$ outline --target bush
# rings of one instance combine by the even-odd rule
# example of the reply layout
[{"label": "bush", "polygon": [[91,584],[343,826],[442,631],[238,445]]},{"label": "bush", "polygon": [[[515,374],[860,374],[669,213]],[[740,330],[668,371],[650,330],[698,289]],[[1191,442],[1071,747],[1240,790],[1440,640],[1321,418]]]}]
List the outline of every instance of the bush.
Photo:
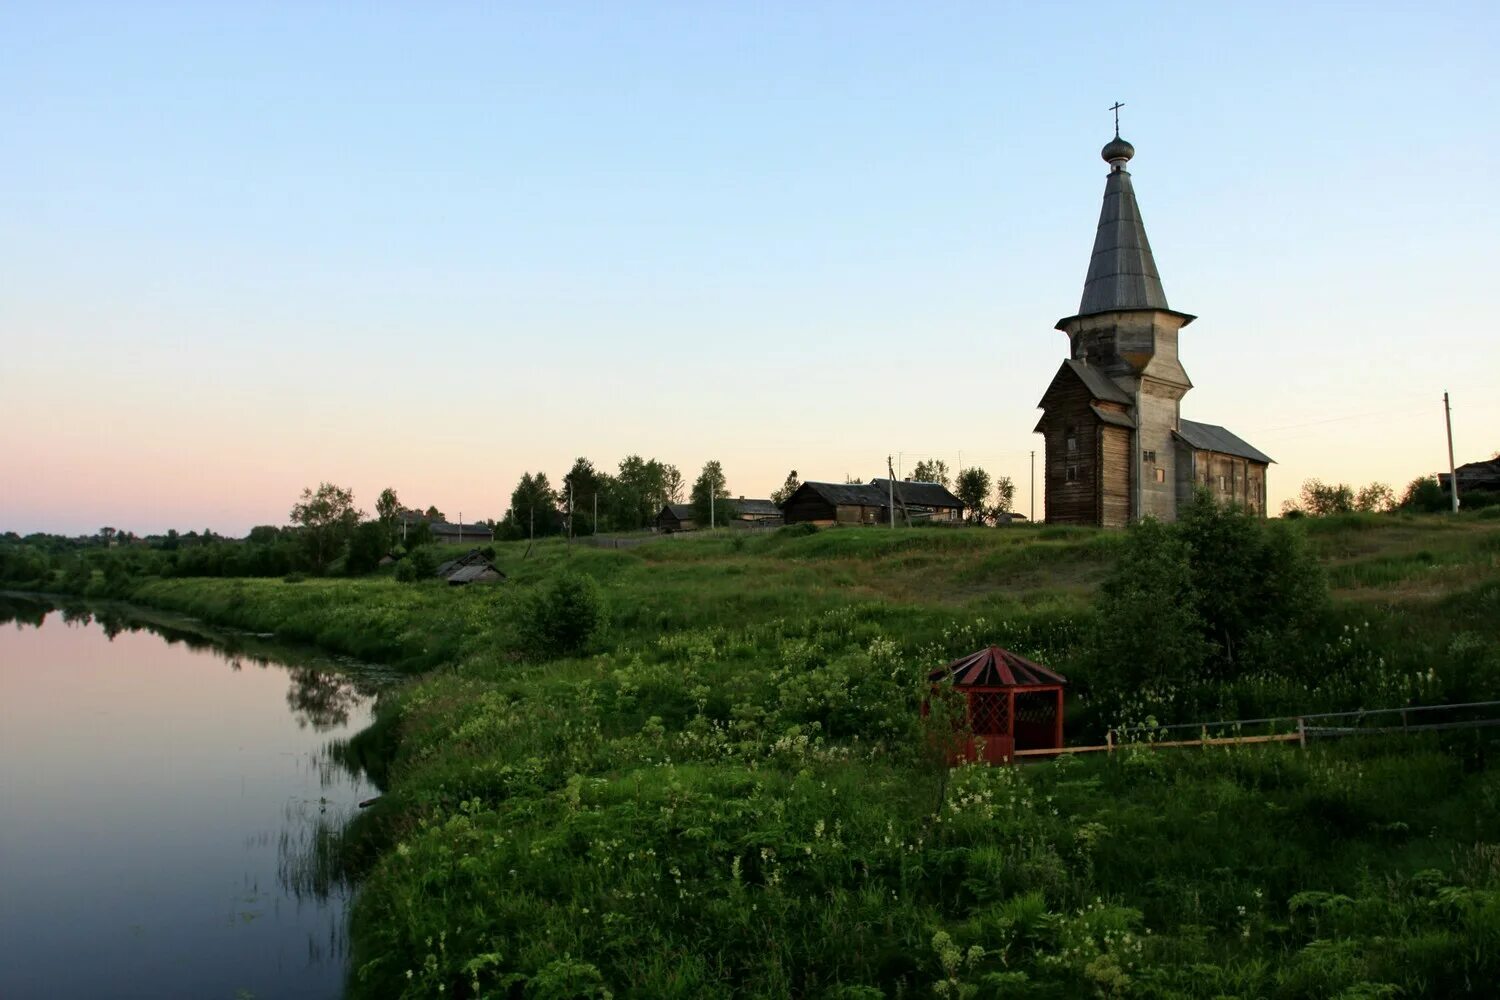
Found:
[{"label": "bush", "polygon": [[549,658],[580,653],[586,650],[603,631],[607,624],[607,612],[599,586],[592,577],[575,573],[565,573],[534,593],[522,608],[518,628],[521,643],[526,652],[538,658]]},{"label": "bush", "polygon": [[818,526],[809,522],[797,522],[777,528],[775,533],[777,537],[791,538],[808,536],[818,532]]},{"label": "bush", "polygon": [[1447,492],[1443,490],[1435,477],[1420,477],[1408,484],[1399,506],[1404,510],[1422,513],[1435,513],[1448,510],[1451,505]]},{"label": "bush", "polygon": [[350,575],[363,575],[374,571],[387,551],[389,537],[389,533],[385,525],[378,521],[366,521],[359,524],[352,533],[345,562],[345,570]]},{"label": "bush", "polygon": [[436,560],[430,548],[422,547],[413,549],[396,567],[395,577],[399,582],[412,583],[432,578],[436,570]]},{"label": "bush", "polygon": [[1127,703],[1138,702],[1149,712],[1156,709],[1146,702],[1173,700],[1189,713],[1223,694],[1222,685],[1261,671],[1291,679],[1305,666],[1295,652],[1311,647],[1309,640],[1329,618],[1326,584],[1296,530],[1220,505],[1201,490],[1176,524],[1164,525],[1150,519],[1130,528],[1120,560],[1101,588],[1098,614],[1088,656],[1095,694],[1106,712],[1121,712]]}]

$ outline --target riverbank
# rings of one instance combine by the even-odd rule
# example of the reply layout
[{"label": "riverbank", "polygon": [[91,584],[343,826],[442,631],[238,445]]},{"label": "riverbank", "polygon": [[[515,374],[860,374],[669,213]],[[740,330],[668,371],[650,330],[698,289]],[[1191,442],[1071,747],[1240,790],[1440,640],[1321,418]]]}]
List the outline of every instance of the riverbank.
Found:
[{"label": "riverbank", "polygon": [[[426,673],[383,701],[369,751],[384,761],[385,796],[353,831],[370,867],[354,913],[352,995],[826,995],[856,997],[933,992],[972,995],[1378,995],[1389,986],[1417,994],[1475,995],[1500,972],[1500,785],[1473,737],[1250,750],[1133,753],[1015,769],[946,770],[926,757],[916,712],[926,668],[993,640],[1060,668],[1075,681],[1073,731],[1097,727],[1084,693],[1091,679],[1072,659],[1097,587],[1119,550],[1119,534],[1031,528],[1023,531],[842,531],[684,538],[624,551],[498,546],[509,583],[484,590],[366,580],[163,580],[138,583],[133,598],[246,630],[266,631]],[[1500,622],[1500,524],[1469,518],[1346,518],[1304,526],[1332,583],[1343,626],[1326,656],[1362,684],[1303,691],[1288,685],[1239,690],[1235,696],[1302,712],[1365,697],[1367,706],[1494,697]],[[516,619],[536,591],[570,570],[599,580],[612,622],[586,655],[539,661],[522,647]]]}]

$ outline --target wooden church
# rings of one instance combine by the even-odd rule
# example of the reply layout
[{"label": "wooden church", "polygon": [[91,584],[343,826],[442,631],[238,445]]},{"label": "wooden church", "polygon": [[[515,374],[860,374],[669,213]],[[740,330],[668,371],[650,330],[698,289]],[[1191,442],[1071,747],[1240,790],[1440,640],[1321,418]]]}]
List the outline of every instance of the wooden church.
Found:
[{"label": "wooden church", "polygon": [[1200,487],[1221,499],[1265,516],[1267,467],[1272,460],[1224,427],[1181,419],[1180,402],[1192,385],[1179,359],[1179,332],[1196,317],[1170,309],[1145,231],[1127,165],[1135,148],[1119,137],[1117,125],[1115,138],[1101,150],[1109,167],[1098,228],[1078,313],[1058,321],[1056,328],[1069,335],[1070,357],[1063,362],[1038,405],[1044,413],[1035,430],[1045,436],[1045,516],[1049,523],[1120,526],[1146,516],[1170,522]]}]

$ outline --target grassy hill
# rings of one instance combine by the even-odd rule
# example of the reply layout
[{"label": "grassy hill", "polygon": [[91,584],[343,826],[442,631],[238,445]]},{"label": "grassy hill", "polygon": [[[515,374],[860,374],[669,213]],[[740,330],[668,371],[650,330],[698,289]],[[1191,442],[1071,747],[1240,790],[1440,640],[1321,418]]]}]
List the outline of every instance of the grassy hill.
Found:
[{"label": "grassy hill", "polygon": [[[378,723],[347,751],[379,773],[387,794],[348,834],[343,851],[366,871],[353,922],[353,996],[1347,996],[1487,995],[1500,972],[1500,781],[1481,733],[1199,751],[1145,750],[1017,767],[948,769],[935,759],[917,714],[927,668],[993,641],[1046,661],[1075,679],[1069,727],[1083,734],[1113,723],[1088,696],[1110,679],[1082,656],[1097,589],[1123,550],[1123,534],[1036,527],[1016,530],[851,530],[681,536],[622,551],[551,543],[497,547],[508,583],[487,589],[365,580],[159,580],[138,585],[137,598],[224,623],[282,635],[427,672],[383,700]],[[1225,713],[1385,706],[1500,697],[1500,522],[1476,518],[1347,517],[1300,525],[1332,584],[1335,613],[1311,660],[1328,665],[1314,681],[1243,684],[1223,692]],[[528,649],[521,623],[537,594],[566,572],[597,579],[611,623],[583,655],[551,659]]]}]

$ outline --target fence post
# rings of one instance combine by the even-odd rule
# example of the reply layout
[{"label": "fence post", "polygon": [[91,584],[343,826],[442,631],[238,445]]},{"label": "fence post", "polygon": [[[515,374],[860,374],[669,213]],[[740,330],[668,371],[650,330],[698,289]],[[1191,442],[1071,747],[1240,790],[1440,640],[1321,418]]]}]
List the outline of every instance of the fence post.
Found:
[{"label": "fence post", "polygon": [[1305,719],[1299,716],[1297,720],[1298,726],[1298,735],[1299,745],[1302,749],[1306,749],[1306,734]]},{"label": "fence post", "polygon": [[1114,747],[1114,733],[1113,729],[1108,729],[1106,735],[1106,742],[1107,754],[1112,755]]}]

